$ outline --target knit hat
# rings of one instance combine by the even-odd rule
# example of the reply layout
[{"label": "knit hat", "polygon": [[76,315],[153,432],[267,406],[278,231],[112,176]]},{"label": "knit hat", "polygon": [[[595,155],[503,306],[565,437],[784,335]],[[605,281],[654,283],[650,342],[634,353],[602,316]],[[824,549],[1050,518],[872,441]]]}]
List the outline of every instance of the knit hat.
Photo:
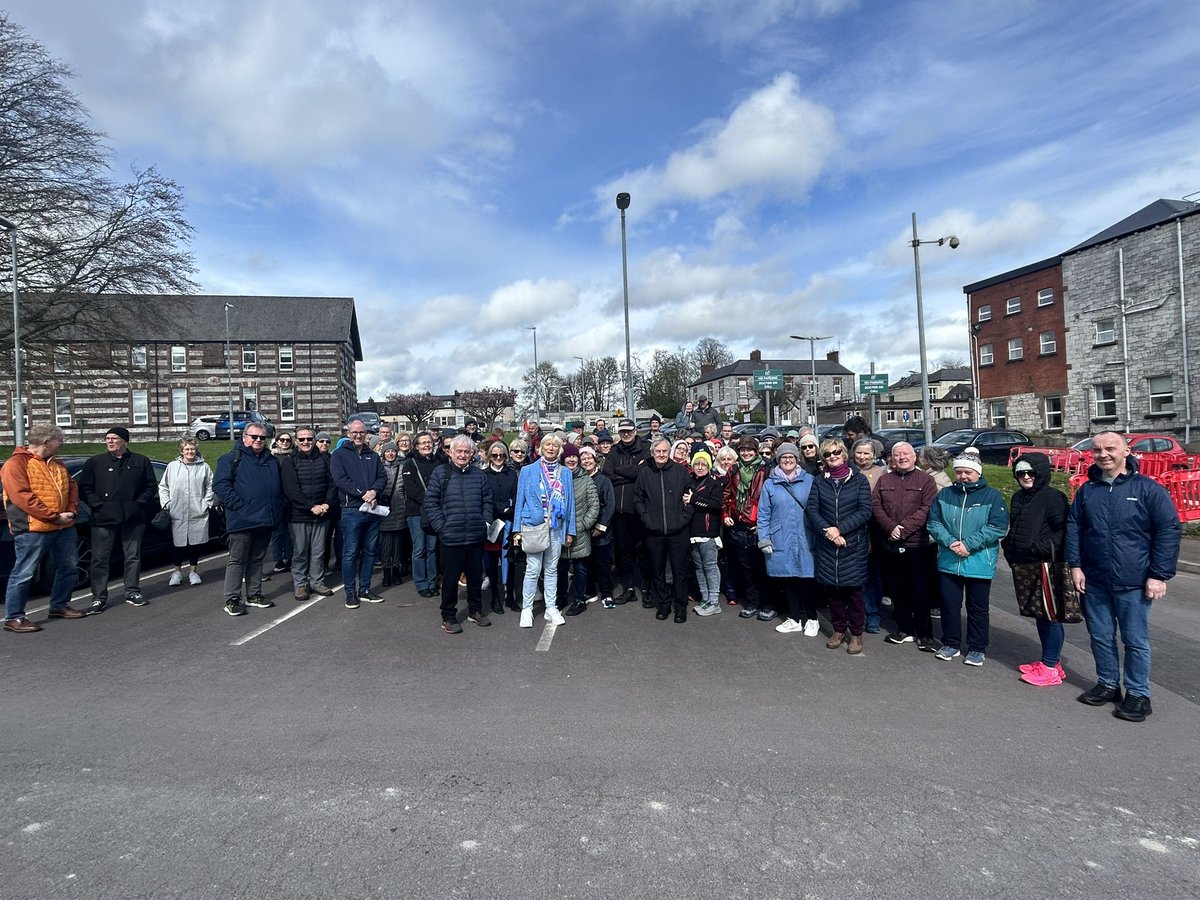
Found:
[{"label": "knit hat", "polygon": [[377,453],[381,456],[389,450],[399,451],[397,444],[392,441],[387,441],[380,444],[375,448]]},{"label": "knit hat", "polygon": [[739,451],[745,449],[749,449],[757,452],[759,448],[758,441],[752,436],[743,436],[738,441],[735,448]]},{"label": "knit hat", "polygon": [[795,456],[797,460],[800,460],[801,456],[797,445],[789,441],[785,441],[777,446],[774,451],[775,458],[778,459],[787,454],[791,454]]},{"label": "knit hat", "polygon": [[691,458],[693,464],[698,460],[704,461],[711,470],[712,466],[712,458],[708,452],[703,450],[701,450],[694,453]]},{"label": "knit hat", "polygon": [[316,433],[314,441],[330,441],[331,437],[329,433],[325,431],[321,431]]},{"label": "knit hat", "polygon": [[572,443],[568,442],[562,447],[561,458],[564,461],[569,458],[579,456],[579,447]]},{"label": "knit hat", "polygon": [[105,434],[105,438],[109,435],[115,435],[125,442],[130,441],[130,434],[127,428],[120,426],[115,426],[108,429]]},{"label": "knit hat", "polygon": [[598,456],[598,452],[594,446],[590,444],[585,444],[578,449],[579,455],[582,457],[585,453],[594,459]]},{"label": "knit hat", "polygon": [[951,466],[955,469],[970,469],[982,475],[982,466],[980,460],[975,456],[963,454],[954,459]]},{"label": "knit hat", "polygon": [[613,443],[613,439],[611,433],[606,429],[601,429],[596,433],[597,441],[600,443],[608,442],[609,443]]}]

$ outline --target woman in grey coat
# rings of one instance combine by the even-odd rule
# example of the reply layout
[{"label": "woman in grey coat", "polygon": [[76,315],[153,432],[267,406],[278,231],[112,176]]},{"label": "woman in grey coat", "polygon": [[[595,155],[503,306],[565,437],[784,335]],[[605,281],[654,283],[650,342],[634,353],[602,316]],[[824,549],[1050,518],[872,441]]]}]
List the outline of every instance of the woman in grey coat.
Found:
[{"label": "woman in grey coat", "polygon": [[569,604],[564,611],[564,615],[573,616],[586,611],[588,561],[592,553],[591,532],[600,517],[600,503],[598,491],[592,479],[582,467],[579,447],[568,445],[563,448],[562,463],[572,472],[572,483],[575,496],[576,532],[574,541],[564,554],[571,563],[559,566],[559,596],[567,597],[567,569],[571,570],[572,578]]},{"label": "woman in grey coat", "polygon": [[168,464],[158,488],[160,504],[169,513],[172,533],[172,560],[175,567],[169,581],[169,586],[179,586],[183,580],[182,565],[185,560],[191,565],[188,577],[189,584],[196,585],[202,582],[197,570],[200,547],[209,542],[209,514],[214,502],[212,469],[199,455],[197,441],[191,437],[179,441],[180,456]]}]

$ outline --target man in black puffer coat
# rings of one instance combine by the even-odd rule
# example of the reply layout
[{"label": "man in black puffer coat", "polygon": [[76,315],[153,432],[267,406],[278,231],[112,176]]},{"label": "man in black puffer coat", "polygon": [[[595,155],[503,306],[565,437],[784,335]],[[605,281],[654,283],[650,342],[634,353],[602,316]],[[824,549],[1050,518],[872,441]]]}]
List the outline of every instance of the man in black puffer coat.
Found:
[{"label": "man in black puffer coat", "polygon": [[297,451],[280,460],[282,488],[288,505],[289,527],[293,544],[293,559],[292,572],[295,598],[299,601],[308,600],[311,592],[326,597],[334,592],[324,584],[326,573],[323,560],[325,544],[336,511],[337,491],[330,474],[329,458],[315,447],[313,428],[302,426],[296,430]]},{"label": "man in black puffer coat", "polygon": [[[614,603],[620,605],[637,599],[636,589],[644,588],[646,563],[642,549],[644,542],[643,529],[634,504],[634,489],[640,468],[650,456],[647,446],[636,434],[636,426],[632,420],[624,419],[618,425],[619,442],[614,444],[604,459],[603,472],[610,479],[615,494],[616,508],[612,523],[616,574],[624,589],[622,595],[615,597]],[[642,605],[648,608],[653,604],[644,596]]]},{"label": "man in black puffer coat", "polygon": [[[686,467],[670,460],[670,441],[660,437],[651,447],[651,460],[639,468],[634,490],[634,503],[645,534],[645,544],[650,570],[650,589],[657,609],[656,618],[664,621],[670,614],[673,594],[676,622],[682,625],[687,619],[690,547],[690,526],[694,510],[689,504],[692,481],[690,473]],[[673,581],[669,592],[666,580],[666,569],[669,562]]]}]

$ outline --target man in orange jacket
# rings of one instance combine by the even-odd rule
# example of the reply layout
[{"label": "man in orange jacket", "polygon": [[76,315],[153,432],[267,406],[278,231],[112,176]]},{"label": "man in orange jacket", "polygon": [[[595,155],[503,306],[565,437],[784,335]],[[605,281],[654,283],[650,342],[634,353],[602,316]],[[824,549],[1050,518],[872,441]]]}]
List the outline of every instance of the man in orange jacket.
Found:
[{"label": "man in orange jacket", "polygon": [[49,618],[73,619],[86,617],[86,613],[68,606],[76,578],[77,540],[74,524],[78,505],[78,489],[66,469],[55,456],[65,439],[64,431],[56,426],[40,424],[30,427],[27,447],[17,449],[0,471],[6,513],[15,544],[15,563],[7,586],[4,630],[17,633],[37,632],[43,629],[24,615],[31,584],[43,556],[49,552],[54,575]]}]

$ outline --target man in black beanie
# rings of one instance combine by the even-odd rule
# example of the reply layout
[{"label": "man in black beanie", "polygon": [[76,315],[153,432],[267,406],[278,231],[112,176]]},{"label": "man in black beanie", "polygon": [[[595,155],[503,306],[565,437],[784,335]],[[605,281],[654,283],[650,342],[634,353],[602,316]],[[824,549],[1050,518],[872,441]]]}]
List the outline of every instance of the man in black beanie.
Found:
[{"label": "man in black beanie", "polygon": [[90,572],[92,599],[91,613],[100,613],[107,607],[110,558],[114,542],[120,537],[124,563],[123,576],[126,602],[134,606],[149,605],[140,590],[141,548],[148,508],[157,495],[157,484],[149,458],[128,450],[129,432],[124,426],[113,426],[105,434],[106,450],[90,458],[85,462],[78,480],[80,498],[90,509],[92,557]]}]

